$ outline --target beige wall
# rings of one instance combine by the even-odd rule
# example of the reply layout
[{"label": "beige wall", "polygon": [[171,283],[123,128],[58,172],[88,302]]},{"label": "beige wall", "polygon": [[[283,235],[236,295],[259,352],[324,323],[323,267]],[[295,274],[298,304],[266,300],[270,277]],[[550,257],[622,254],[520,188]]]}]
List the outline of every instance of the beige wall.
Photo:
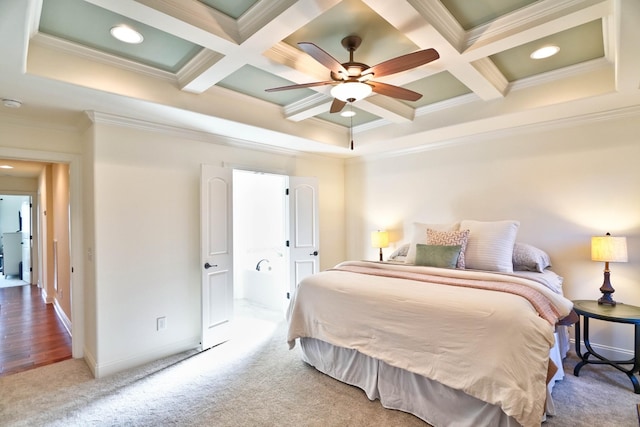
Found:
[{"label": "beige wall", "polygon": [[52,192],[52,221],[53,229],[50,237],[56,242],[57,250],[56,260],[54,260],[53,273],[56,275],[52,278],[57,284],[56,297],[57,303],[62,310],[70,320],[72,316],[71,311],[71,261],[70,257],[69,202],[69,167],[65,164],[51,164]]},{"label": "beige wall", "polygon": [[[299,176],[317,176],[320,188],[320,239],[322,269],[344,260],[343,161],[313,156],[308,157],[255,151],[226,145],[223,139],[205,136],[203,140],[170,134],[101,124],[99,118],[94,126],[92,177],[84,182],[93,186],[84,193],[94,200],[94,213],[85,219],[86,251],[93,254],[93,261],[85,263],[88,269],[86,288],[95,290],[96,343],[94,356],[96,373],[100,376],[163,356],[198,346],[201,331],[200,309],[200,208],[199,193],[201,164],[223,165],[223,163]],[[156,332],[156,318],[166,316],[168,328],[162,332]]]},{"label": "beige wall", "polygon": [[[628,237],[629,263],[611,264],[611,279],[615,290],[614,299],[640,306],[640,169],[637,164],[640,157],[640,116],[621,119],[576,123],[543,131],[523,131],[506,135],[486,135],[454,143],[440,149],[381,159],[348,162],[346,176],[348,248],[348,257],[374,259],[376,250],[369,247],[369,233],[378,228],[388,228],[392,235],[392,246],[384,251],[387,255],[398,245],[411,239],[411,222],[444,222],[465,219],[490,220],[515,219],[521,222],[517,240],[538,246],[550,253],[555,271],[564,277],[564,290],[569,299],[598,299],[603,277],[603,264],[590,261],[590,237],[608,232]],[[593,322],[592,342],[629,352],[633,347],[633,330],[626,326]]]}]

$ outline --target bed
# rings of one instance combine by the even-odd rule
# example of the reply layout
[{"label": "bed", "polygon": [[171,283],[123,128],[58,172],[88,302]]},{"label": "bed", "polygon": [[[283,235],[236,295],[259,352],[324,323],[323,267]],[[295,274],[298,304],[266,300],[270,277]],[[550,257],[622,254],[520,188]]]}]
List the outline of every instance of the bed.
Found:
[{"label": "bed", "polygon": [[362,388],[370,400],[379,399],[383,406],[411,413],[435,426],[465,425],[482,426],[539,426],[545,415],[554,413],[551,391],[555,381],[563,376],[562,360],[568,349],[568,333],[562,323],[572,323],[572,303],[562,295],[562,278],[551,271],[547,253],[530,245],[515,243],[518,221],[479,222],[463,221],[455,224],[414,224],[413,238],[405,254],[387,262],[348,261],[304,279],[299,283],[288,310],[288,341],[291,349],[299,341],[303,360],[323,372],[341,381]]}]

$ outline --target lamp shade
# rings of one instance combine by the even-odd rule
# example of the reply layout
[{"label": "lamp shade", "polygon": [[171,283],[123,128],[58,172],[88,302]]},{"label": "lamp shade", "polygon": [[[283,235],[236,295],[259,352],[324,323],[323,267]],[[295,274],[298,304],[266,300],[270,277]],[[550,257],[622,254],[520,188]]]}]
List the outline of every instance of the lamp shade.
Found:
[{"label": "lamp shade", "polygon": [[627,262],[628,260],[626,237],[614,237],[608,234],[605,236],[592,237],[591,246],[591,257],[593,261],[610,262]]},{"label": "lamp shade", "polygon": [[389,241],[388,236],[388,232],[386,231],[375,231],[371,233],[371,244],[373,248],[384,248],[388,247]]},{"label": "lamp shade", "polygon": [[366,83],[356,82],[344,82],[346,83],[341,83],[335,86],[331,89],[331,95],[336,98],[342,101],[347,102],[353,102],[364,98],[369,95],[372,91],[372,87]]}]

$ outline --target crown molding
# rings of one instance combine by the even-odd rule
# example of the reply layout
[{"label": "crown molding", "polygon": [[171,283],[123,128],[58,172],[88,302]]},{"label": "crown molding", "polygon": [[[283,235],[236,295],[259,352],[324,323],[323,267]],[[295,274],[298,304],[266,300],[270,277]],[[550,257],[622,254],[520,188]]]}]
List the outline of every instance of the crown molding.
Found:
[{"label": "crown molding", "polygon": [[480,134],[475,134],[458,137],[448,140],[443,140],[430,143],[421,146],[374,154],[350,158],[346,161],[354,163],[375,160],[388,159],[435,150],[448,147],[492,140],[521,134],[539,130],[551,130],[565,128],[572,126],[577,127],[596,122],[601,122],[620,119],[636,117],[640,117],[640,105],[632,106],[562,118],[521,125],[508,128],[484,132]]},{"label": "crown molding", "polygon": [[459,53],[464,45],[466,33],[459,23],[440,1],[420,0],[406,0],[425,20],[433,25],[436,29]]},{"label": "crown molding", "polygon": [[299,156],[304,153],[297,150],[276,147],[256,142],[249,141],[203,131],[194,130],[127,117],[106,113],[94,111],[85,111],[86,116],[94,123],[97,124],[115,126],[137,130],[160,133],[173,137],[214,144],[277,154],[281,154],[291,156]]},{"label": "crown molding", "polygon": [[537,75],[515,81],[510,84],[510,91],[518,90],[549,83],[583,74],[611,67],[613,65],[604,57],[587,61],[559,69],[550,71]]},{"label": "crown molding", "polygon": [[242,43],[290,7],[296,3],[296,0],[270,0],[268,1],[259,1],[249,8],[243,15],[238,18],[237,22],[238,32]]},{"label": "crown molding", "polygon": [[488,23],[473,28],[467,32],[467,39],[465,45],[465,50],[473,46],[480,40],[489,40],[497,38],[501,38],[527,28],[535,27],[542,22],[546,22],[551,20],[555,17],[567,15],[574,10],[581,10],[594,5],[608,3],[608,0],[543,0],[500,17]]},{"label": "crown molding", "polygon": [[172,82],[177,82],[177,78],[175,74],[130,60],[122,58],[106,53],[75,43],[42,33],[38,33],[32,37],[31,42],[37,45],[92,61],[146,75],[154,78]]},{"label": "crown molding", "polygon": [[196,27],[221,39],[234,44],[239,44],[241,40],[240,34],[236,20],[221,12],[199,1],[169,0],[134,0],[153,9]]},{"label": "crown molding", "polygon": [[177,72],[176,76],[179,85],[182,89],[198,77],[205,71],[222,59],[224,55],[205,48],[204,48]]}]

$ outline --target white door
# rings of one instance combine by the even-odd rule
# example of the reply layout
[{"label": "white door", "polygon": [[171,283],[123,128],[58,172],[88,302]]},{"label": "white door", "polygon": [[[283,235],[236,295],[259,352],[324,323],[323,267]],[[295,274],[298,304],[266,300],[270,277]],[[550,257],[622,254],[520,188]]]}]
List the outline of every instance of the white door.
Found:
[{"label": "white door", "polygon": [[319,271],[319,232],[318,185],[317,178],[311,177],[289,177],[289,231],[290,239],[289,243],[290,251],[290,292],[294,291],[297,285],[303,278]]},{"label": "white door", "polygon": [[232,170],[228,168],[222,168],[209,165],[202,165],[201,174],[201,273],[202,301],[202,338],[201,345],[203,350],[229,340],[231,332],[231,322],[233,318],[233,308],[232,209]]},{"label": "white door", "polygon": [[31,258],[32,246],[31,223],[31,205],[30,201],[23,201],[21,207],[21,221],[22,243],[21,241],[22,249],[22,279],[29,284],[31,284]]}]

